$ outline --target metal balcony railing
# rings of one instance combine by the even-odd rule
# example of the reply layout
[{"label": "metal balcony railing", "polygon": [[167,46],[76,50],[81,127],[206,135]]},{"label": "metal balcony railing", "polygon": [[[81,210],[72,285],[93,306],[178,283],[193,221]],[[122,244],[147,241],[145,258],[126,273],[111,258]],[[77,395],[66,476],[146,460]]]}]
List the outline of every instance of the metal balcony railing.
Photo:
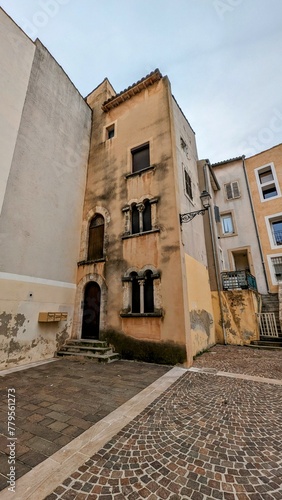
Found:
[{"label": "metal balcony railing", "polygon": [[223,290],[244,289],[249,289],[257,291],[257,287],[256,278],[247,271],[243,270],[242,271],[222,272],[221,274],[222,280]]}]

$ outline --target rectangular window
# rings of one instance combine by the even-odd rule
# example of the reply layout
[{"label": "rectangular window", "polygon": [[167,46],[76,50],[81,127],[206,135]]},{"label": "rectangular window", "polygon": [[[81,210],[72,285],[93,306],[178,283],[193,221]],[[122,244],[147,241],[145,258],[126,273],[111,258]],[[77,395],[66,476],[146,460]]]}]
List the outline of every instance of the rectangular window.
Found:
[{"label": "rectangular window", "polygon": [[232,182],[225,184],[225,188],[226,196],[227,200],[238,198],[240,197],[240,194],[239,185],[238,181],[233,181],[235,182]]},{"label": "rectangular window", "polygon": [[277,281],[277,282],[281,282],[282,280],[282,257],[281,256],[272,258],[271,259],[274,270],[274,274]]},{"label": "rectangular window", "polygon": [[258,187],[260,195],[261,201],[265,201],[270,199],[281,195],[278,182],[276,175],[275,168],[273,163],[264,166],[256,169],[255,172]]},{"label": "rectangular window", "polygon": [[232,214],[230,213],[226,213],[228,214],[221,215],[221,217],[222,231],[224,235],[229,235],[234,234],[234,227],[233,223]]},{"label": "rectangular window", "polygon": [[115,135],[115,125],[114,123],[105,128],[105,140],[107,140],[112,139]]},{"label": "rectangular window", "polygon": [[271,226],[274,243],[274,244],[278,246],[282,245],[282,217],[280,220],[276,220],[271,222]]},{"label": "rectangular window", "polygon": [[184,175],[185,191],[186,195],[192,200],[193,200],[192,183],[191,178],[186,169],[184,169]]},{"label": "rectangular window", "polygon": [[149,143],[148,143],[136,148],[135,148],[131,150],[132,160],[132,172],[136,172],[141,171],[149,167],[150,165],[150,158]]},{"label": "rectangular window", "polygon": [[268,168],[260,173],[259,174],[260,183],[263,184],[267,182],[270,182],[274,180],[272,172],[271,167]]}]

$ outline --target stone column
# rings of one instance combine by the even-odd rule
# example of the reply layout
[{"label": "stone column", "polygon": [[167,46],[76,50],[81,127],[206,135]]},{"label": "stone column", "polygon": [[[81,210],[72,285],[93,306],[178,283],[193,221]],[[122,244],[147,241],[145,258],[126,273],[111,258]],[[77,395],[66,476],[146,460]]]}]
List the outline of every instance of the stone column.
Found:
[{"label": "stone column", "polygon": [[140,288],[140,313],[143,314],[144,312],[144,289],[145,281],[143,278],[142,280],[138,280],[138,281]]}]

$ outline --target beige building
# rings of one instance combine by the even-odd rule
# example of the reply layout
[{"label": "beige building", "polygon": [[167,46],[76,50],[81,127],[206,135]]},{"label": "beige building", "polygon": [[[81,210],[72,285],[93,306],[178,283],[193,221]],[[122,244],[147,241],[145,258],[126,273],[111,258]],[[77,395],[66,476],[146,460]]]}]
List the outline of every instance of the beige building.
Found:
[{"label": "beige building", "polygon": [[267,278],[268,290],[271,293],[277,293],[279,284],[282,280],[282,174],[282,143],[277,146],[246,159],[246,167],[253,203],[254,210],[262,248]]},{"label": "beige building", "polygon": [[258,239],[245,172],[244,156],[212,165],[208,160],[198,162],[200,186],[211,194],[209,216],[204,219],[204,228],[208,261],[208,268],[210,280],[215,323],[216,343],[243,345],[259,340],[259,331],[257,317],[260,307],[260,295],[266,288]]},{"label": "beige building", "polygon": [[202,218],[198,217],[189,224],[180,224],[179,214],[200,208],[200,194],[197,171],[197,153],[194,133],[171,93],[169,80],[157,70],[117,95],[108,80],[104,80],[86,99],[93,112],[94,121],[92,129],[90,154],[84,207],[80,257],[78,265],[78,281],[73,338],[99,338],[102,331],[113,331],[139,340],[181,347],[186,353],[188,364],[192,362],[192,356],[215,342],[214,327]]},{"label": "beige building", "polygon": [[228,288],[228,281],[235,280],[245,282],[247,287],[249,279],[250,282],[254,276],[253,285],[261,294],[267,293],[267,285],[263,265],[263,257],[260,247],[257,229],[246,175],[245,157],[240,157],[220,162],[212,165],[213,170],[221,188],[215,192],[214,203],[218,207],[217,216],[217,231],[218,249],[220,268],[221,273],[226,273],[226,275],[222,274],[223,288]]},{"label": "beige building", "polygon": [[0,8],[0,57],[1,65],[0,84],[1,100],[0,123],[1,160],[0,187],[0,369],[52,357],[62,342],[70,335],[72,324],[76,286],[76,263],[78,258],[91,122],[91,110],[62,69],[38,40],[34,44]]}]

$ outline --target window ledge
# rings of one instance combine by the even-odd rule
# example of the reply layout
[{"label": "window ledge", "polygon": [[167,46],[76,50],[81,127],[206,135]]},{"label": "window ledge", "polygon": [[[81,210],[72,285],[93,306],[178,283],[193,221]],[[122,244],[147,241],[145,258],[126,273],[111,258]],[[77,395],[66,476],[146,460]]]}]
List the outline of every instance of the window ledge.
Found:
[{"label": "window ledge", "polygon": [[160,311],[156,311],[152,313],[120,313],[120,316],[123,318],[135,318],[158,317],[162,317],[163,315],[163,313],[161,309]]},{"label": "window ledge", "polygon": [[154,233],[160,232],[160,229],[158,228],[156,228],[149,231],[145,231],[140,233],[128,234],[124,234],[122,237],[122,239],[126,239],[130,238],[137,237]]},{"label": "window ledge", "polygon": [[233,232],[235,233],[231,233],[223,234],[219,237],[221,238],[226,238],[236,236],[238,236],[238,233],[237,233]]},{"label": "window ledge", "polygon": [[150,166],[138,171],[129,173],[125,175],[125,179],[127,179],[131,177],[139,175],[139,176],[143,173],[153,170],[155,170],[155,165],[152,165]]},{"label": "window ledge", "polygon": [[101,258],[101,259],[90,260],[86,260],[80,261],[77,263],[77,266],[81,266],[93,264],[94,263],[105,262],[106,260],[105,258]]}]

